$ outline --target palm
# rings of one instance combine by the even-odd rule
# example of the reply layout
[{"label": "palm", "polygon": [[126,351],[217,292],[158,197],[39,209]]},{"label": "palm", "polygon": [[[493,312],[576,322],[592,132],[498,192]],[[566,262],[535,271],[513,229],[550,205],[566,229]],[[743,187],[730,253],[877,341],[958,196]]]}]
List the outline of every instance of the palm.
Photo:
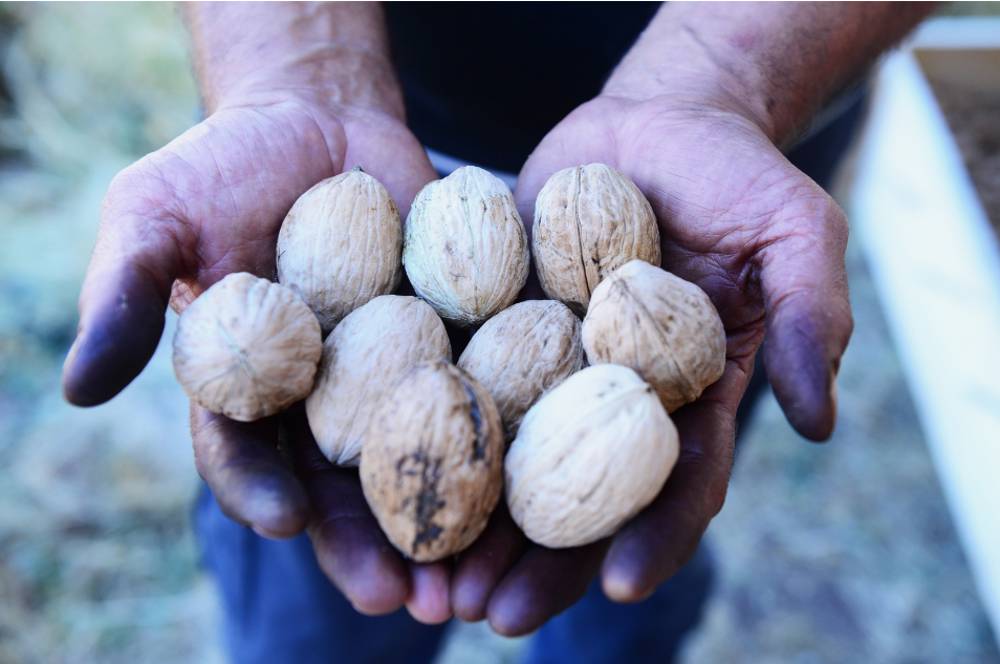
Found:
[{"label": "palm", "polygon": [[[383,181],[404,212],[418,189],[435,176],[421,147],[401,122],[383,114],[357,109],[339,118],[301,102],[287,102],[266,107],[223,109],[160,150],[139,161],[116,178],[107,195],[99,238],[81,297],[81,330],[66,363],[64,384],[68,399],[85,406],[109,399],[139,372],[159,341],[167,299],[178,310],[227,273],[245,271],[274,278],[276,237],[285,214],[297,197],[316,182],[358,164]],[[310,524],[319,563],[361,610],[379,612],[394,610],[409,597],[412,584],[441,585],[441,567],[407,567],[388,545],[363,500],[356,472],[334,470],[319,454],[300,409],[278,418],[242,425],[192,405],[192,431],[198,468],[228,516],[274,538],[294,535]],[[282,429],[296,469],[291,470],[277,448]]]},{"label": "palm", "polygon": [[683,446],[680,460],[660,497],[612,540],[575,550],[553,551],[527,544],[506,515],[499,515],[485,536],[460,560],[453,587],[457,614],[473,620],[488,616],[495,627],[510,634],[528,631],[576,600],[603,562],[603,587],[612,598],[627,602],[643,598],[690,557],[710,519],[721,509],[732,462],[736,411],[766,331],[768,338],[766,360],[775,391],[792,423],[805,435],[816,439],[828,436],[834,416],[830,392],[836,361],[850,334],[850,316],[842,270],[846,232],[839,209],[821,189],[789,163],[756,127],[736,114],[673,105],[661,101],[641,102],[599,97],[577,109],[545,138],[522,169],[516,193],[523,216],[530,220],[535,194],[553,171],[579,164],[602,161],[632,177],[650,200],[660,224],[664,267],[700,285],[716,304],[727,330],[727,367],[723,377],[696,402],[674,413]]}]

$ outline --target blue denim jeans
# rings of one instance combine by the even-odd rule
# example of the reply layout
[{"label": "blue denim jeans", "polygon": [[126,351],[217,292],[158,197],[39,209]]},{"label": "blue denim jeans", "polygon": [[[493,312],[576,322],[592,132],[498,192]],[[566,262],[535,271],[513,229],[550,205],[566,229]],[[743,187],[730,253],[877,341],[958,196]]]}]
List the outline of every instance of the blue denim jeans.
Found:
[{"label": "blue denim jeans", "polygon": [[[359,615],[319,569],[309,541],[304,535],[285,541],[267,540],[226,518],[206,488],[199,495],[195,513],[196,532],[203,551],[203,565],[216,582],[222,598],[225,646],[231,661],[241,664],[304,664],[340,662],[415,663],[432,661],[442,642],[447,626],[427,626],[415,622],[404,609],[382,618]],[[598,584],[593,584],[581,601],[546,624],[530,641],[524,661],[534,664],[572,662],[613,663],[670,662],[684,638],[699,621],[712,581],[711,563],[704,545],[691,563],[644,602],[630,605],[614,604],[605,598]]]}]

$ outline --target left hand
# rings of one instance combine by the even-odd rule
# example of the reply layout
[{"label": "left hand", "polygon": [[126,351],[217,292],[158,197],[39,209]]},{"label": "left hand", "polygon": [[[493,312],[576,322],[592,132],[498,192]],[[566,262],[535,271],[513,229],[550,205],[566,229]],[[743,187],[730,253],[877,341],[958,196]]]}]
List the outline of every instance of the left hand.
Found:
[{"label": "left hand", "polygon": [[766,336],[764,359],[775,394],[791,424],[805,437],[818,441],[830,436],[835,418],[835,375],[852,329],[844,262],[848,226],[839,207],[820,187],[790,163],[758,124],[737,105],[691,94],[634,99],[624,95],[598,97],[575,110],[547,135],[525,164],[515,193],[524,220],[532,220],[534,199],[547,178],[558,169],[594,162],[606,163],[633,179],[650,201],[660,223],[663,267],[705,289],[718,309],[728,334],[725,375],[696,401],[673,414],[681,439],[681,457],[658,498],[611,539],[575,549],[551,550],[527,542],[502,508],[485,534],[459,559],[453,579],[451,601],[456,615],[467,620],[488,618],[494,630],[510,636],[530,632],[578,600],[598,572],[605,592],[613,601],[634,602],[645,598],[687,562],[711,520],[722,507],[733,462],[736,411],[751,374],[756,354]]}]

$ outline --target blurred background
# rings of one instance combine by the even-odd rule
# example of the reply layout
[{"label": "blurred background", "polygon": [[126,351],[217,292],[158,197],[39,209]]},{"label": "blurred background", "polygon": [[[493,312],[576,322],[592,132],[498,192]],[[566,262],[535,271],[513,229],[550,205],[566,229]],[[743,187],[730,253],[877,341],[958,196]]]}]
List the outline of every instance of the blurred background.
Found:
[{"label": "blurred background", "polygon": [[[163,344],[140,378],[111,403],[85,412],[61,402],[59,368],[76,326],[76,297],[93,242],[103,190],[116,171],[171,139],[195,121],[199,112],[182,27],[173,7],[165,4],[2,4],[0,10],[0,465],[0,662],[222,662],[216,631],[218,609],[211,585],[199,572],[189,515],[198,480],[191,461],[185,401],[172,376],[168,345]],[[827,446],[808,445],[794,434],[770,396],[760,405],[744,441],[725,508],[710,530],[720,574],[703,629],[686,646],[688,662],[1000,662],[995,640],[952,521],[864,254],[854,238],[847,257],[857,327],[840,375],[840,418],[836,434]],[[482,625],[461,625],[442,657],[443,661],[513,661],[524,641],[496,638]],[[966,106],[964,124],[997,125],[1000,113]],[[1000,138],[994,136],[992,164],[978,170],[996,178]],[[849,192],[852,168],[846,167],[837,194]],[[996,12],[996,8],[975,4],[952,11]],[[986,139],[971,138],[971,149],[981,149]]]}]

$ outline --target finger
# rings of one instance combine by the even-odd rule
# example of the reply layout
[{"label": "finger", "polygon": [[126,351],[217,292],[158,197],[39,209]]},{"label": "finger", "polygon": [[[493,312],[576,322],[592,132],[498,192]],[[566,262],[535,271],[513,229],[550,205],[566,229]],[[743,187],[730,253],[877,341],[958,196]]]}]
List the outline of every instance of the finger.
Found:
[{"label": "finger", "polygon": [[605,594],[615,602],[638,602],[650,595],[658,585],[674,575],[692,556],[709,523],[722,507],[732,466],[735,432],[735,410],[749,377],[735,362],[729,360],[724,376],[698,400],[677,411],[674,418],[681,440],[681,455],[659,496],[615,536],[602,568],[602,583]]},{"label": "finger", "polygon": [[838,206],[821,191],[787,206],[781,211],[782,218],[771,225],[781,238],[768,244],[759,257],[766,314],[765,365],[777,399],[790,422],[800,434],[812,440],[825,440],[832,432],[836,416],[835,380],[841,358],[853,330],[844,259],[847,239],[847,223]]},{"label": "finger", "polygon": [[608,545],[607,539],[583,547],[555,550],[532,545],[504,578],[491,597],[487,611],[489,623],[493,630],[504,636],[520,636],[536,630],[552,617],[571,606],[582,597],[598,570]]},{"label": "finger", "polygon": [[155,350],[163,330],[164,316],[172,282],[181,268],[178,229],[171,207],[170,195],[158,184],[142,175],[141,163],[117,176],[106,197],[97,242],[87,273],[79,302],[80,320],[77,335],[64,364],[63,387],[65,398],[76,405],[91,406],[107,401],[127,385],[143,368]]},{"label": "finger", "polygon": [[411,591],[406,603],[407,609],[412,617],[419,622],[432,625],[443,623],[452,617],[449,599],[449,591],[450,573],[449,564],[444,562],[437,562],[428,564],[411,563]]},{"label": "finger", "polygon": [[450,598],[452,609],[457,617],[466,621],[478,621],[486,618],[488,603],[491,595],[506,573],[518,560],[528,544],[523,534],[513,521],[505,505],[501,504],[493,514],[487,527],[477,540],[465,551],[460,554],[452,580]]},{"label": "finger", "polygon": [[251,528],[260,535],[272,538],[287,538],[302,532],[306,526],[309,512],[305,492],[278,451],[278,418],[269,418],[250,423],[237,422],[192,404],[191,411],[191,424],[196,466],[200,474],[212,490],[223,512],[232,519]]},{"label": "finger", "polygon": [[315,443],[301,408],[286,420],[287,438],[286,443],[296,469],[305,487],[313,511],[308,530],[321,569],[359,612],[368,615],[381,615],[394,612],[403,606],[410,594],[410,574],[406,564],[381,531],[363,496],[357,469],[336,467],[328,462]]}]

